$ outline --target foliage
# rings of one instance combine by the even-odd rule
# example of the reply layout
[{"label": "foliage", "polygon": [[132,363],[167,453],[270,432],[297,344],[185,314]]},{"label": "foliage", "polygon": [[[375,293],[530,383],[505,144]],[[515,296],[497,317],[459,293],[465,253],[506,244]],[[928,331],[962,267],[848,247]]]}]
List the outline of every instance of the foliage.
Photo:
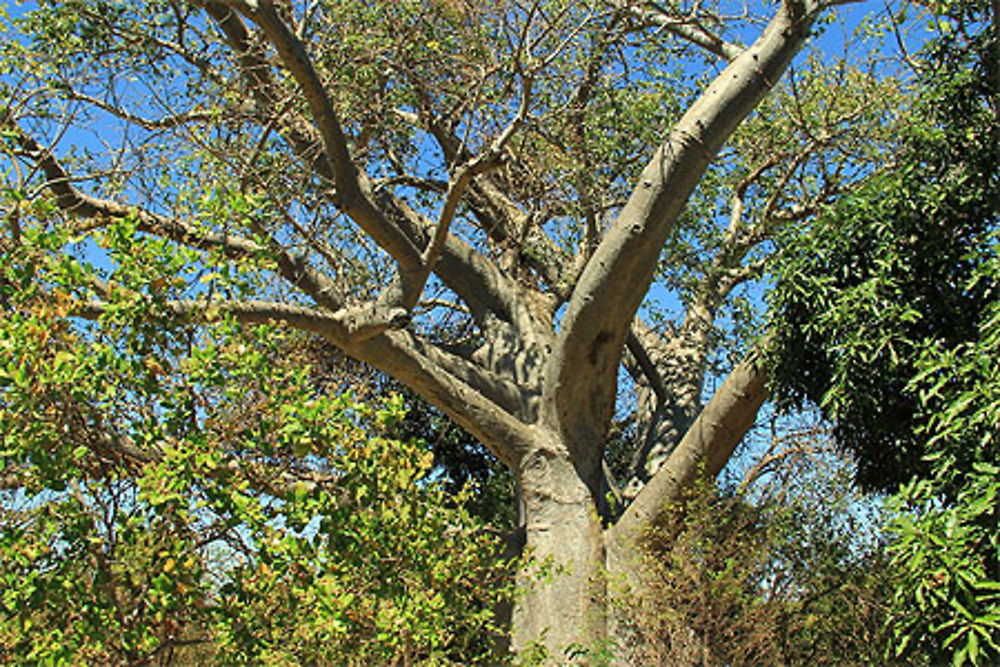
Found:
[{"label": "foliage", "polygon": [[511,471],[498,462],[470,433],[450,421],[447,417],[405,388],[399,387],[399,394],[404,398],[407,408],[405,416],[391,428],[392,435],[403,440],[417,438],[426,443],[433,456],[433,468],[449,494],[465,494],[467,509],[496,531],[505,532],[515,529],[514,477]]},{"label": "foliage", "polygon": [[[3,527],[0,537],[0,659],[6,663],[128,663],[156,661],[280,664],[339,662],[472,662],[489,657],[494,605],[506,594],[508,577],[492,533],[464,507],[470,491],[449,492],[427,475],[432,459],[422,441],[387,437],[405,416],[399,397],[362,403],[335,382],[319,382],[298,335],[274,324],[242,328],[219,316],[196,334],[163,307],[154,286],[147,295],[130,288],[167,269],[156,260],[180,262],[184,253],[123,254],[112,280],[115,305],[93,323],[83,323],[67,314],[97,273],[55,251],[66,239],[25,216],[19,246],[5,249],[0,292],[0,438]],[[105,240],[113,251],[129,242],[132,231],[113,227]]]},{"label": "foliage", "polygon": [[920,650],[934,656],[936,662],[950,661],[954,664],[994,665],[1000,655],[1000,525],[997,518],[1000,505],[1000,467],[977,462],[952,503],[942,507],[940,485],[931,480],[915,480],[902,488],[892,505],[897,514],[889,528],[896,541],[891,546],[892,562],[901,572],[901,580],[894,597],[894,655],[907,655]]},{"label": "foliage", "polygon": [[306,355],[312,370],[309,382],[336,386],[338,391],[349,391],[363,402],[376,401],[388,395],[399,396],[405,406],[405,412],[399,420],[387,425],[387,437],[405,441],[414,440],[422,442],[433,455],[432,474],[449,495],[463,495],[467,509],[497,532],[510,531],[514,526],[514,482],[512,473],[495,459],[473,435],[450,420],[442,413],[405,386],[385,375],[347,357],[321,339],[297,337],[289,341],[296,350]]},{"label": "foliage", "polygon": [[[914,479],[893,498],[894,521],[889,528],[896,539],[891,548],[893,559],[904,575],[895,597],[897,649],[898,655],[917,647],[956,664],[990,665],[1000,659],[1000,448],[997,441],[1000,430],[1000,301],[995,300],[982,312],[978,337],[952,349],[938,343],[927,347],[910,386],[918,393],[930,416],[919,432],[927,439],[933,474],[929,479]],[[992,243],[975,278],[988,282],[994,292],[1000,281],[999,245]]]},{"label": "foliage", "polygon": [[813,403],[835,423],[838,441],[859,460],[859,482],[870,488],[891,490],[914,474],[928,474],[926,440],[915,426],[927,417],[915,388],[910,385],[926,342],[953,348],[976,337],[980,314],[996,297],[987,281],[973,279],[985,255],[976,251],[1000,222],[998,202],[998,134],[987,54],[990,48],[989,31],[983,30],[966,44],[956,43],[957,33],[943,37],[929,53],[921,99],[895,165],[871,178],[860,190],[842,199],[821,218],[809,234],[785,234],[774,274],[776,286],[770,297],[772,325],[777,334],[773,349],[775,385],[779,402],[786,406]]},{"label": "foliage", "polygon": [[898,163],[830,211],[812,236],[787,242],[772,304],[779,333],[774,364],[780,397],[787,403],[816,402],[835,423],[839,441],[859,456],[861,482],[869,487],[900,491],[891,499],[890,555],[899,575],[893,601],[893,656],[927,653],[934,662],[992,664],[1000,659],[1000,499],[998,483],[1000,416],[1000,305],[997,234],[1000,227],[1000,68],[997,18],[985,3],[959,2],[940,6],[935,25],[940,34],[922,55],[918,115],[905,137]]}]

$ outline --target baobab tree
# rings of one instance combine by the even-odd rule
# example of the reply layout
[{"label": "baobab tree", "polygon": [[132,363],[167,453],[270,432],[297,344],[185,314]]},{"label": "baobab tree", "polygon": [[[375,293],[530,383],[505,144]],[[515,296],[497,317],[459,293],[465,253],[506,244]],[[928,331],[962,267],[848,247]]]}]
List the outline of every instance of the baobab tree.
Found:
[{"label": "baobab tree", "polygon": [[[716,318],[738,287],[762,275],[774,230],[800,224],[864,173],[893,88],[841,57],[833,68],[814,58],[787,85],[781,83],[796,55],[837,2],[782,0],[762,19],[749,9],[607,0],[594,2],[273,2],[269,0],[165,1],[144,3],[92,2],[41,3],[7,47],[3,143],[15,171],[8,181],[24,201],[46,202],[51,218],[96,266],[67,303],[68,317],[98,320],[123,299],[156,304],[185,325],[228,316],[247,325],[276,321],[311,334],[405,385],[471,433],[515,474],[524,544],[535,563],[549,563],[554,574],[535,580],[528,571],[511,621],[514,651],[540,643],[555,657],[568,647],[625,639],[621,599],[641,585],[639,542],[645,530],[665,524],[674,501],[698,475],[717,475],[752,425],[768,394],[766,374],[752,348],[701,405],[710,356],[718,349]],[[138,243],[155,242],[193,258],[177,276],[101,279],[100,235],[125,224]],[[619,402],[628,400],[637,439],[626,479],[612,480],[604,455]],[[6,244],[25,243],[22,227],[39,209],[11,203]],[[679,295],[665,319],[644,308],[653,284]]]}]

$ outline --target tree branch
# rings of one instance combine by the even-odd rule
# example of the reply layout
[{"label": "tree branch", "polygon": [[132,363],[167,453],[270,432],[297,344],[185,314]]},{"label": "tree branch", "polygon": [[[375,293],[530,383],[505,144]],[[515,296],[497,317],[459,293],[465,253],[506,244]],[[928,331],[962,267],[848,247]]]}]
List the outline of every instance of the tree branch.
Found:
[{"label": "tree branch", "polygon": [[668,395],[664,385],[663,379],[649,355],[645,347],[633,328],[628,333],[626,344],[636,363],[660,404],[665,406],[669,401]]},{"label": "tree branch", "polygon": [[614,407],[615,379],[628,328],[650,284],[664,244],[688,198],[718,149],[779,79],[809,33],[815,15],[797,0],[787,0],[754,44],[733,61],[701,95],[674,128],[642,173],[623,211],[586,266],[570,300],[546,372],[544,393],[554,398],[549,418],[563,433],[567,442],[600,443]]},{"label": "tree branch", "polygon": [[80,231],[100,226],[110,220],[136,217],[141,230],[159,234],[183,244],[203,250],[221,250],[231,257],[241,257],[254,256],[261,247],[252,241],[236,236],[199,230],[180,221],[112,201],[93,197],[82,192],[73,185],[73,179],[49,149],[44,148],[32,137],[23,131],[13,118],[8,117],[0,121],[0,125],[10,130],[18,149],[17,154],[29,160],[40,168],[47,178],[45,186],[55,196],[57,206],[65,213],[76,218],[87,219],[92,223],[81,226]]},{"label": "tree branch", "polygon": [[757,413],[768,395],[767,375],[758,354],[755,350],[732,371],[694,422],[666,462],[640,493],[611,531],[611,539],[638,536],[642,531],[662,524],[671,514],[670,501],[678,499],[700,473],[710,478],[716,476],[727,463],[735,448],[755,422]]},{"label": "tree branch", "polygon": [[[236,52],[253,91],[265,108],[271,108],[276,97],[267,62],[251,48],[251,41],[244,25],[232,8],[238,10],[260,26],[276,49],[283,64],[299,85],[313,114],[324,150],[318,157],[310,153],[313,143],[306,128],[313,129],[304,121],[281,122],[299,157],[323,178],[334,183],[337,189],[327,193],[335,205],[352,219],[399,263],[401,294],[390,298],[399,303],[414,303],[419,296],[421,269],[420,247],[432,224],[386,191],[376,188],[367,176],[356,167],[350,155],[340,121],[299,36],[282,21],[271,2],[250,3],[237,0],[222,2],[204,2],[203,6],[223,30],[231,47]],[[481,316],[486,311],[495,311],[511,318],[513,286],[473,249],[449,234],[445,234],[435,272]]]},{"label": "tree branch", "polygon": [[405,306],[411,308],[416,304],[416,300],[440,255],[448,238],[450,226],[460,203],[467,189],[475,177],[492,169],[500,164],[505,146],[527,118],[531,92],[531,77],[524,75],[521,101],[517,114],[510,122],[494,139],[485,151],[461,164],[455,171],[448,188],[440,216],[433,235],[421,257],[421,270],[414,279],[415,283],[411,288],[412,302],[404,302]]},{"label": "tree branch", "polygon": [[[260,324],[276,321],[300,330],[317,334],[349,355],[388,374],[413,389],[490,447],[494,454],[507,465],[515,466],[526,451],[533,436],[528,426],[513,414],[530,409],[530,397],[511,383],[500,380],[472,364],[450,354],[402,329],[409,321],[407,310],[400,308],[382,308],[371,304],[341,309],[335,312],[277,302],[188,300],[167,302],[166,308],[178,318],[204,319],[227,313],[242,323]],[[98,319],[109,308],[106,302],[89,302],[76,307],[74,315],[90,319]]]},{"label": "tree branch", "polygon": [[636,5],[632,0],[616,0],[615,6],[626,11],[640,21],[642,25],[658,27],[685,40],[726,61],[731,61],[735,59],[744,51],[742,47],[724,40],[704,27],[701,22],[692,16],[679,16],[673,15],[659,8],[647,8]]},{"label": "tree branch", "polygon": [[[274,321],[286,323],[293,328],[318,334],[339,341],[341,347],[371,338],[388,330],[403,328],[409,323],[409,316],[406,310],[401,308],[385,308],[372,304],[342,308],[334,312],[279,302],[271,302],[254,300],[242,301],[198,300],[168,301],[164,307],[176,317],[186,319],[200,319],[216,317],[220,314],[230,314],[239,322],[250,324],[262,324]],[[93,301],[81,305],[74,311],[75,315],[88,319],[97,319],[108,310],[109,303]]]},{"label": "tree branch", "polygon": [[340,210],[357,223],[373,240],[397,261],[402,275],[418,271],[420,266],[420,253],[410,238],[379,210],[370,195],[373,190],[370,180],[356,165],[351,156],[341,124],[332,102],[315,69],[303,43],[279,16],[274,4],[269,0],[254,1],[226,0],[226,4],[238,10],[261,28],[276,51],[284,67],[294,78],[306,100],[322,140],[324,150],[331,164],[336,189],[335,202]]},{"label": "tree branch", "polygon": [[[141,208],[91,196],[80,191],[72,183],[73,179],[50,150],[42,148],[35,139],[26,134],[12,119],[6,118],[0,124],[11,130],[21,155],[36,164],[47,177],[45,186],[55,197],[57,206],[67,215],[87,220],[74,231],[85,231],[101,227],[115,220],[134,219],[139,231],[172,240],[187,246],[206,251],[220,250],[230,259],[259,257],[263,250],[262,246],[251,240],[229,232],[216,232],[200,229],[176,219],[154,213]],[[292,257],[279,245],[272,241],[268,246],[282,276],[325,307],[336,310],[342,305],[336,285],[327,277],[317,271],[304,260]]]},{"label": "tree branch", "polygon": [[[512,469],[516,469],[519,462],[530,450],[536,436],[532,429],[488,396],[495,395],[497,388],[490,385],[488,374],[468,373],[459,378],[446,370],[448,363],[442,363],[441,355],[446,353],[419,339],[408,331],[388,331],[382,335],[373,337],[355,344],[347,344],[332,338],[327,339],[348,354],[376,368],[407,385],[473,435],[496,455],[499,460]],[[455,369],[456,360],[451,359],[451,367]]]},{"label": "tree branch", "polygon": [[[507,247],[519,243],[526,232],[529,237],[526,242],[530,251],[524,254],[528,265],[548,284],[562,294],[563,300],[568,294],[568,289],[561,289],[566,273],[558,259],[561,250],[548,235],[532,226],[531,214],[525,212],[505,193],[500,185],[487,173],[474,178],[469,187],[469,204],[482,229],[493,243],[500,247]],[[446,161],[453,164],[469,160],[473,157],[463,148],[461,140],[437,118],[425,118],[402,112],[396,113],[410,122],[425,127],[437,143]],[[530,252],[531,248],[538,246],[538,252]]]},{"label": "tree branch", "polygon": [[149,118],[137,115],[119,107],[68,87],[66,93],[69,99],[89,104],[119,119],[151,131],[172,129],[191,124],[208,122],[215,120],[214,114],[204,111],[191,110],[186,112],[173,114],[157,118]]}]

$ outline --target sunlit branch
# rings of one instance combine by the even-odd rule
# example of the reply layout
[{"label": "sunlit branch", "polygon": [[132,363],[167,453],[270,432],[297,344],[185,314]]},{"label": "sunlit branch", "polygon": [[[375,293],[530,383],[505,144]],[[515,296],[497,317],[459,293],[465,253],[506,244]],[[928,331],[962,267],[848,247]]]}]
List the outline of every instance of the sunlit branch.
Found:
[{"label": "sunlit branch", "polygon": [[[282,322],[296,329],[334,338],[344,343],[360,342],[388,330],[405,327],[409,322],[409,314],[402,308],[382,308],[372,304],[342,308],[334,312],[286,303],[251,300],[245,301],[229,301],[206,299],[167,301],[162,308],[177,318],[209,320],[224,315],[230,315],[239,322],[250,324],[265,324],[271,322]],[[99,301],[92,301],[78,305],[73,314],[88,319],[96,319],[108,311],[110,303]]]},{"label": "sunlit branch", "polygon": [[13,119],[6,119],[2,124],[9,129],[19,149],[17,153],[39,167],[46,176],[45,187],[54,195],[58,206],[64,213],[86,221],[75,229],[79,231],[100,227],[113,220],[126,219],[135,219],[140,230],[166,237],[189,246],[204,250],[221,250],[229,257],[247,257],[256,255],[261,248],[255,242],[230,234],[225,234],[201,230],[175,219],[109,200],[94,197],[82,192],[73,185],[73,179],[48,148],[44,148],[33,138],[23,132]]},{"label": "sunlit branch", "polygon": [[544,390],[555,398],[551,411],[568,440],[598,442],[614,409],[614,380],[629,327],[653,277],[665,241],[675,225],[689,195],[715,155],[743,119],[776,84],[807,37],[815,16],[812,5],[791,0],[784,3],[755,42],[728,65],[692,104],[636,180],[631,197],[589,261],[576,284],[547,367]]},{"label": "sunlit branch", "polygon": [[524,76],[521,99],[517,114],[483,152],[457,167],[449,184],[440,216],[431,239],[421,257],[421,270],[414,279],[414,283],[408,291],[411,301],[403,303],[407,308],[412,308],[422,292],[425,283],[439,258],[449,233],[450,226],[460,203],[467,189],[475,177],[485,173],[501,164],[504,149],[509,141],[526,120],[531,98],[531,76]]},{"label": "sunlit branch", "polygon": [[638,5],[631,0],[616,0],[615,4],[618,8],[626,10],[639,21],[641,25],[659,28],[685,40],[726,61],[732,61],[742,53],[744,49],[737,45],[726,41],[706,28],[695,16],[677,16],[661,7],[649,8]]},{"label": "sunlit branch", "polygon": [[759,351],[755,350],[731,372],[702,411],[664,464],[636,498],[611,532],[611,539],[635,536],[652,526],[661,526],[673,511],[671,501],[677,500],[699,474],[711,478],[718,474],[748,430],[753,426],[757,413],[767,396],[767,374],[759,357]]},{"label": "sunlit branch", "polygon": [[[84,220],[73,229],[79,232],[100,228],[115,220],[133,220],[140,231],[172,240],[187,246],[206,251],[220,250],[230,259],[249,258],[260,258],[264,249],[259,243],[227,231],[217,232],[197,228],[177,219],[157,214],[141,208],[87,195],[75,187],[69,174],[49,150],[43,148],[11,119],[4,124],[11,129],[22,155],[40,168],[47,178],[45,185],[54,195],[58,206],[65,214]],[[305,259],[292,257],[278,242],[265,233],[260,225],[256,231],[268,242],[269,256],[277,263],[279,272],[284,278],[323,305],[334,310],[341,306],[341,299],[335,283],[309,265]]]}]

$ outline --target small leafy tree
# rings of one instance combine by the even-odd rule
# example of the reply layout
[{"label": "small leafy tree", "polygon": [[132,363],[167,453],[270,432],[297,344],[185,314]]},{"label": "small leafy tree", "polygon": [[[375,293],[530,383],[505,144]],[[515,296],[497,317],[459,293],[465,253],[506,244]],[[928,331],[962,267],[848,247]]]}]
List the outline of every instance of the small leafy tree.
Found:
[{"label": "small leafy tree", "polygon": [[[73,269],[58,253],[39,249],[64,240],[37,235],[30,254],[9,254],[0,283],[5,316],[0,326],[0,443],[3,453],[2,531],[0,535],[0,661],[13,663],[252,663],[263,664],[473,662],[491,658],[495,605],[509,592],[507,567],[497,559],[498,541],[464,506],[468,491],[449,492],[427,476],[432,458],[423,442],[387,437],[405,415],[400,398],[361,403],[345,391],[343,375],[319,380],[301,337],[278,325],[244,329],[223,318],[194,334],[180,322],[160,326],[174,315],[155,301],[126,299],[95,322],[84,339],[65,325],[63,271]],[[138,251],[122,262],[138,271],[163,268]],[[129,241],[127,230],[108,236],[109,248]],[[108,420],[116,420],[115,437],[106,436]],[[51,282],[33,280],[43,269]]]},{"label": "small leafy tree", "polygon": [[918,63],[922,94],[898,163],[828,213],[814,235],[789,241],[773,301],[777,331],[775,375],[784,401],[817,403],[835,423],[839,441],[858,456],[861,482],[872,489],[899,490],[890,505],[895,509],[890,553],[901,574],[894,599],[895,656],[923,650],[935,661],[951,660],[955,664],[992,664],[1000,660],[1000,495],[998,489],[1000,414],[1000,303],[997,236],[1000,225],[1000,21],[996,3],[960,2],[940,6],[935,26],[940,32]]}]

